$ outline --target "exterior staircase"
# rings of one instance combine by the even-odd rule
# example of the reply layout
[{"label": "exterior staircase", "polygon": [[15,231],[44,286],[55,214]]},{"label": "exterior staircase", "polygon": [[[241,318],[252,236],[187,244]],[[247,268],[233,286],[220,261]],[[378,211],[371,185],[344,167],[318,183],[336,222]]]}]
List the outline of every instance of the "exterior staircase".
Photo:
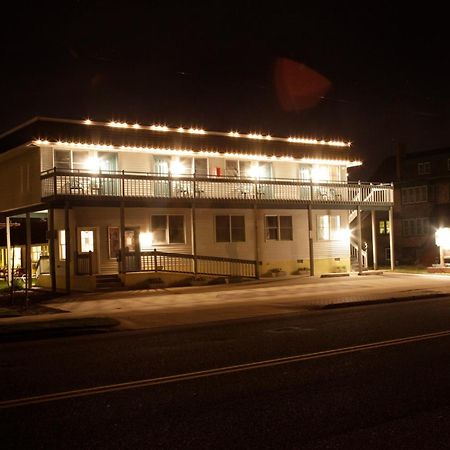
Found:
[{"label": "exterior staircase", "polygon": [[96,275],[96,290],[99,291],[117,290],[121,288],[122,288],[122,283],[118,275],[116,274],[112,274],[108,275]]}]

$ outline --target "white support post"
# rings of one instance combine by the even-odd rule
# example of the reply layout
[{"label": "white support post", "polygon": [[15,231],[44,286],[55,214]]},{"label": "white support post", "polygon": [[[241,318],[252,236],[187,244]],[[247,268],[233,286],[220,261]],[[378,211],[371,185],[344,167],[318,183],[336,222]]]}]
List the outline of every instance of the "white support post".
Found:
[{"label": "white support post", "polygon": [[377,243],[376,230],[377,232],[376,225],[376,214],[375,210],[372,210],[371,213],[372,236],[372,244],[373,264],[373,269],[376,270],[378,269],[377,252]]},{"label": "white support post", "polygon": [[7,277],[8,285],[11,286],[12,281],[12,277],[11,256],[11,246],[10,225],[10,218],[6,216],[6,239],[7,249],[6,253],[7,267]]}]

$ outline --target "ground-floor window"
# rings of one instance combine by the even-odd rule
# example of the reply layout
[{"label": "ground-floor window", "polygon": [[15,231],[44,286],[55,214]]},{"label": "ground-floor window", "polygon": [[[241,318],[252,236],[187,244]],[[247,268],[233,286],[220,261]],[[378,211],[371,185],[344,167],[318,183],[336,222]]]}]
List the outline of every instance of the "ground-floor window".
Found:
[{"label": "ground-floor window", "polygon": [[390,234],[390,224],[389,220],[380,220],[379,223],[379,234]]},{"label": "ground-floor window", "polygon": [[245,216],[239,216],[221,215],[215,217],[215,224],[216,242],[245,242]]},{"label": "ground-floor window", "polygon": [[293,240],[293,235],[292,216],[283,216],[269,215],[265,217],[265,234],[266,240]]},{"label": "ground-floor window", "polygon": [[62,260],[66,260],[66,237],[65,230],[59,230],[58,234],[59,240],[58,238],[59,255],[59,259]]},{"label": "ground-floor window", "polygon": [[151,218],[153,244],[164,244],[185,243],[185,230],[184,215],[153,215]]},{"label": "ground-floor window", "polygon": [[340,231],[340,215],[321,215],[317,217],[317,240],[338,240]]},{"label": "ground-floor window", "polygon": [[80,253],[85,253],[94,252],[94,230],[80,230]]}]

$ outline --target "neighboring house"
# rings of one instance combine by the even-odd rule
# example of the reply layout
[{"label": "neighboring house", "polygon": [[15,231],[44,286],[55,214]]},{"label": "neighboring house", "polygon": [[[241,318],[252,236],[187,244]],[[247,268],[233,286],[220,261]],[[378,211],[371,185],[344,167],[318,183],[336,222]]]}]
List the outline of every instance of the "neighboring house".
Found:
[{"label": "neighboring house", "polygon": [[[435,263],[439,263],[439,250],[435,242],[435,231],[441,227],[450,227],[450,148],[444,148],[410,153],[406,153],[404,147],[399,146],[395,156],[390,156],[383,161],[373,176],[379,181],[394,180],[394,243],[396,264],[430,266]],[[392,230],[387,213],[380,210],[376,216],[378,264],[383,265],[390,265],[389,234]],[[369,261],[371,262],[371,247],[370,214],[366,214],[363,227],[363,239],[369,243]]]},{"label": "neighboring house", "polygon": [[[20,274],[24,272],[25,268],[26,254],[26,227],[25,218],[21,217],[15,217],[10,223],[11,266],[15,269],[16,273]],[[48,227],[45,219],[38,217],[32,217],[30,220],[30,229],[31,261],[32,275],[35,276],[37,267],[41,256],[48,256],[48,251],[47,234],[46,232]],[[6,277],[7,265],[7,246],[6,223],[0,221],[0,278]]]},{"label": "neighboring house", "polygon": [[0,215],[12,222],[18,214],[44,213],[48,216],[49,274],[40,274],[38,284],[60,289],[94,289],[99,276],[114,275],[126,286],[138,285],[153,272],[164,272],[257,277],[279,271],[290,273],[308,270],[313,274],[350,270],[350,248],[349,221],[357,218],[358,209],[390,210],[393,204],[392,184],[351,183],[347,178],[347,168],[361,164],[353,155],[349,143],[290,137],[284,138],[234,132],[215,132],[194,128],[171,128],[161,125],[148,126],[118,122],[102,122],[36,118],[0,136]]}]

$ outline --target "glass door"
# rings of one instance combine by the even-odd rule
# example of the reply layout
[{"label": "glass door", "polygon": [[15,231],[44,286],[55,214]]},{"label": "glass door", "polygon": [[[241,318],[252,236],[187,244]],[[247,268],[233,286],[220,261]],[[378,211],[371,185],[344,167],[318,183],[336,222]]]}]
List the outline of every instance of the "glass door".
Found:
[{"label": "glass door", "polygon": [[[101,172],[107,175],[116,173],[118,169],[118,157],[117,153],[107,152],[98,152],[98,162]],[[120,180],[107,177],[99,179],[100,183],[99,190],[100,195],[117,195],[120,191]]]},{"label": "glass door", "polygon": [[[156,175],[163,177],[168,177],[170,168],[170,158],[163,156],[154,156],[154,171]],[[170,190],[169,181],[166,179],[162,180],[155,180],[155,196],[160,197],[168,197]]]},{"label": "glass door", "polygon": [[125,229],[125,246],[124,244],[126,263],[126,270],[133,272],[140,271],[140,257],[139,234],[139,227],[130,227]]}]

